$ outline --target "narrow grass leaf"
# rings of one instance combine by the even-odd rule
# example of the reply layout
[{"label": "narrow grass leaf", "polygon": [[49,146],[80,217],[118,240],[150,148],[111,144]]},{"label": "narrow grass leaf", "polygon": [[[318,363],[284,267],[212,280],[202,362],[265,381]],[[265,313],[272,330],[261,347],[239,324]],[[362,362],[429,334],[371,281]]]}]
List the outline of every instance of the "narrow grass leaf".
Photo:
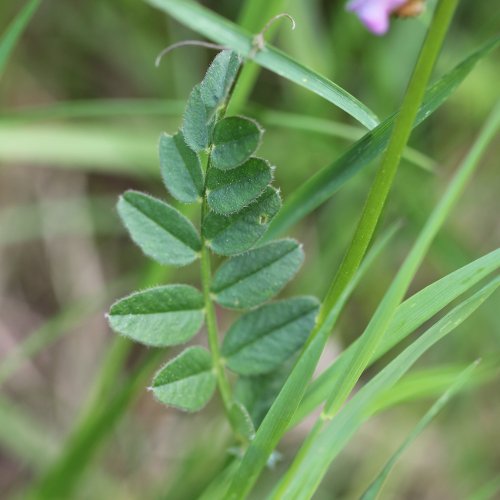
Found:
[{"label": "narrow grass leaf", "polygon": [[190,148],[197,152],[204,150],[209,146],[218,111],[225,104],[237,73],[241,64],[241,60],[237,54],[228,50],[219,53],[210,65],[202,82],[194,87],[188,99],[184,116],[182,128],[185,139]]},{"label": "narrow grass leaf", "polygon": [[0,79],[2,76],[6,65],[10,56],[21,36],[40,4],[40,0],[29,0],[18,13],[0,38]]},{"label": "narrow grass leaf", "polygon": [[190,0],[147,0],[150,4],[166,12],[183,24],[197,32],[216,42],[229,47],[246,57],[250,58],[261,66],[309,90],[342,109],[366,127],[370,129],[378,124],[378,119],[370,109],[342,88],[316,72],[304,66],[277,49],[267,44],[263,50],[256,51],[253,36],[240,27],[210,10]]},{"label": "narrow grass leaf", "polygon": [[237,116],[230,116],[219,121],[215,126],[213,133],[212,142],[213,146],[211,152],[210,160],[213,167],[223,170],[230,170],[240,165],[250,158],[256,151],[260,143],[262,137],[263,131],[257,122],[248,118]]},{"label": "narrow grass leaf", "polygon": [[[374,362],[440,311],[450,304],[456,298],[469,290],[484,278],[497,270],[500,266],[500,250],[495,250],[438,280],[412,296],[401,304],[397,309],[384,337],[371,359],[370,364]],[[311,383],[290,425],[296,425],[307,415],[324,402],[332,390],[332,384],[353,360],[356,348],[361,340],[357,339],[318,377]]]},{"label": "narrow grass leaf", "polygon": [[260,158],[251,158],[242,165],[230,171],[222,171],[214,168],[210,168],[207,175],[206,192],[208,205],[214,211],[220,214],[229,214],[240,211],[248,205],[258,197],[272,180],[272,169],[270,165],[267,161]]},{"label": "narrow grass leaf", "polygon": [[201,200],[204,186],[204,176],[198,155],[191,149],[187,146],[181,131],[173,136],[166,134],[161,134],[159,145],[160,169],[165,186],[173,197],[182,202],[191,203]]},{"label": "narrow grass leaf", "polygon": [[369,416],[369,411],[375,400],[381,393],[394,385],[428,349],[451,332],[468,318],[500,285],[500,278],[495,278],[471,297],[463,301],[424,333],[350,399],[338,414],[329,422],[327,426],[308,447],[307,458],[294,470],[294,474],[286,474],[277,486],[271,498],[311,498],[328,469],[330,464],[345,446],[350,439]]},{"label": "narrow grass leaf", "polygon": [[[280,212],[273,221],[265,238],[272,239],[280,235],[327,200],[350,179],[359,172],[384,151],[387,146],[397,114],[386,119],[386,120],[359,140],[342,155],[332,163],[325,167],[309,178],[287,198]],[[414,128],[420,124],[446,101],[479,61],[500,44],[500,36],[484,45],[429,87],[427,91],[414,123]]]},{"label": "narrow grass leaf", "polygon": [[165,365],[154,377],[151,388],[154,395],[159,401],[165,404],[185,411],[194,412],[204,407],[211,398],[216,388],[216,378],[212,368],[212,359],[210,353],[202,347],[190,347]]},{"label": "narrow grass leaf", "polygon": [[118,204],[118,212],[133,241],[142,249],[144,253],[162,264],[169,264],[179,266],[189,264],[198,258],[201,247],[200,238],[191,222],[178,211],[166,203],[150,196],[136,191],[128,191],[120,197]]},{"label": "narrow grass leaf", "polygon": [[204,305],[203,295],[196,289],[187,285],[167,285],[153,288],[135,293],[117,302],[110,308],[109,317],[109,322],[112,329],[140,343],[151,346],[162,347],[180,344],[186,342],[198,332],[202,325],[204,317],[203,309]]},{"label": "narrow grass leaf", "polygon": [[202,233],[208,245],[215,253],[228,256],[241,253],[251,248],[264,234],[270,222],[279,210],[281,206],[281,200],[278,191],[271,186],[267,186],[261,195],[247,207],[236,213],[228,216],[221,215],[211,211],[205,216],[202,226]]},{"label": "narrow grass leaf", "polygon": [[229,259],[220,266],[213,279],[212,288],[215,300],[222,306],[233,309],[246,309],[255,307],[267,301],[277,294],[296,273],[302,264],[304,257],[301,245],[293,239],[284,239],[270,243]]},{"label": "narrow grass leaf", "polygon": [[305,342],[314,325],[315,320],[319,307],[319,301],[313,297],[297,297],[265,305],[242,316],[233,324],[226,334],[221,350],[221,354],[226,360],[227,366],[236,373],[243,375],[255,375],[267,373],[276,369],[296,352]]},{"label": "narrow grass leaf", "polygon": [[362,496],[360,500],[376,500],[381,492],[384,483],[392,469],[401,456],[406,450],[425,429],[449,401],[456,393],[460,391],[467,382],[469,382],[474,370],[479,362],[475,362],[460,374],[451,387],[435,402],[418,423],[401,445],[390,458],[381,471]]}]

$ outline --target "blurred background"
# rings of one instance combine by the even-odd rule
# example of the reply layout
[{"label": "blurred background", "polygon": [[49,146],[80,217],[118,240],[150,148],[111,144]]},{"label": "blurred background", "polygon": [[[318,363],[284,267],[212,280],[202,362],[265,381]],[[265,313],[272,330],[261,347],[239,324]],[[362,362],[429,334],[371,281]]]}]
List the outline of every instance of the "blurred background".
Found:
[{"label": "blurred background", "polygon": [[[195,499],[227,460],[228,437],[217,398],[201,414],[185,415],[156,403],[145,389],[153,372],[177,350],[159,352],[131,345],[110,332],[103,315],[113,301],[135,289],[180,280],[197,284],[197,265],[179,271],[154,265],[130,242],[117,217],[115,205],[119,193],[131,187],[165,198],[159,174],[157,143],[161,131],[176,131],[190,88],[201,79],[214,53],[200,48],[183,48],[168,55],[157,69],[153,60],[170,42],[199,37],[144,2],[100,0],[43,1],[14,52],[0,82],[0,498],[21,497],[41,478],[65,477],[69,485],[64,498]],[[385,499],[465,499],[493,479],[500,469],[498,371],[500,332],[497,295],[457,331],[418,363],[416,373],[444,381],[479,356],[492,368],[472,389],[454,400],[401,460],[384,491]],[[383,224],[400,220],[404,227],[355,293],[333,337],[324,362],[360,334],[425,220],[498,96],[498,51],[483,59],[450,100],[414,133],[410,142],[434,173],[403,160]],[[394,22],[389,34],[379,39],[367,33],[354,16],[345,12],[343,0],[283,0],[279,9],[294,15],[298,27],[292,32],[285,23],[276,30],[275,44],[301,62],[341,85],[384,118],[398,108],[429,19]],[[284,198],[316,171],[332,162],[363,132],[350,117],[318,97],[269,72],[262,71],[243,112],[261,121],[266,130],[260,153],[277,166],[276,179]],[[412,288],[413,292],[497,247],[500,234],[498,164],[500,142],[489,149],[480,169],[434,245]],[[291,231],[304,243],[307,257],[302,271],[285,292],[323,295],[350,238],[374,171],[370,167]],[[371,420],[336,461],[316,498],[357,498],[433,400],[420,396]],[[489,0],[461,2],[435,73],[447,71],[500,30],[500,11]],[[281,461],[264,475],[259,488],[274,482],[309,428],[306,421],[280,445]],[[245,25],[245,11],[253,0],[216,0],[202,3],[226,17]],[[23,5],[19,1],[0,2],[0,33]],[[221,326],[230,323],[226,311],[218,311]],[[366,374],[372,376],[387,359]]]}]

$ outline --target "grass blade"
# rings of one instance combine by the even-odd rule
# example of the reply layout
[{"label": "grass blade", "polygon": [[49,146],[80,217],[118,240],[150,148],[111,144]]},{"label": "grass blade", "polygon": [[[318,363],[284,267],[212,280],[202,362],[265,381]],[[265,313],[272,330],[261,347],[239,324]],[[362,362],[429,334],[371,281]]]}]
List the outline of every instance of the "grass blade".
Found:
[{"label": "grass blade", "polygon": [[379,474],[362,496],[360,500],[375,500],[379,495],[385,481],[394,466],[400,457],[413,442],[424,430],[455,394],[460,391],[467,382],[469,382],[474,370],[479,362],[477,361],[464,370],[444,394],[434,403],[399,447],[390,458]]},{"label": "grass blade", "polygon": [[385,295],[362,336],[360,342],[355,351],[354,361],[341,375],[332,389],[332,395],[326,404],[325,411],[327,415],[333,416],[348,396],[361,374],[369,363],[373,353],[378,347],[394,315],[397,308],[408,288],[431,243],[462,193],[467,183],[478,164],[482,154],[493,138],[500,125],[500,102],[493,111],[483,127],[476,141],[470,150],[442,198],[431,215],[406,259]]},{"label": "grass blade", "polygon": [[[458,297],[469,290],[475,285],[500,267],[500,249],[497,249],[431,284],[408,299],[399,306],[377,350],[371,359],[370,364],[374,362]],[[357,339],[317,378],[310,385],[290,425],[295,425],[327,399],[332,389],[332,380],[336,380],[353,360],[356,348],[361,340]]]},{"label": "grass blade", "polygon": [[358,100],[342,88],[321,75],[304,66],[277,49],[266,44],[265,48],[255,53],[253,36],[240,27],[210,10],[190,0],[146,0],[152,5],[166,12],[178,21],[211,40],[228,47],[251,59],[261,66],[309,90],[337,106],[349,114],[370,130],[378,124],[378,120],[374,113]]},{"label": "grass blade", "polygon": [[[500,123],[500,103],[493,111],[445,193],[428,220],[373,316],[354,351],[352,360],[332,383],[330,396],[327,400],[321,417],[307,438],[292,465],[284,477],[278,490],[280,495],[302,488],[295,480],[299,470],[316,459],[312,456],[324,445],[322,429],[327,422],[333,419],[349,395],[373,356],[374,352],[378,349],[397,308],[408,288],[431,243],[464,189],[467,182],[474,171],[483,152],[493,137]],[[308,494],[312,494],[326,471],[332,458],[327,454],[323,454],[324,463],[319,462],[311,477],[318,473],[317,477],[310,482]]]},{"label": "grass blade", "polygon": [[[379,155],[387,147],[394,122],[397,115],[393,115],[386,120],[359,140],[340,157],[331,164],[324,168],[308,179],[294,192],[286,198],[282,208],[272,222],[264,239],[273,239],[287,230],[327,200],[351,178],[359,172]],[[468,57],[453,69],[428,88],[414,123],[414,128],[420,124],[446,101],[479,61],[500,44],[500,36],[484,45]]]},{"label": "grass blade", "polygon": [[24,30],[27,26],[40,4],[40,0],[30,0],[19,12],[0,39],[0,79],[3,74],[4,70],[9,58]]},{"label": "grass blade", "polygon": [[294,474],[285,476],[275,491],[271,498],[296,498],[305,499],[310,498],[328,469],[330,464],[364,422],[370,414],[369,410],[378,396],[391,387],[402,377],[421,356],[437,342],[453,331],[456,327],[465,321],[500,285],[500,278],[497,277],[468,299],[458,305],[444,317],[430,328],[360,390],[329,423],[310,447],[306,458],[294,472]]}]

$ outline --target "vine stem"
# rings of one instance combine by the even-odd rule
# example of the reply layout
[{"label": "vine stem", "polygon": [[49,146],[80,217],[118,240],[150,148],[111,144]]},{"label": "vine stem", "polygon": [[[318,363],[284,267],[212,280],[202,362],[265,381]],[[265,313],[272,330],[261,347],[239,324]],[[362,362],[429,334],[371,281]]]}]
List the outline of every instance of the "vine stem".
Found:
[{"label": "vine stem", "polygon": [[[225,498],[233,500],[246,498],[258,478],[270,455],[284,434],[302,398],[337,316],[334,313],[344,293],[360,265],[371,241],[395,177],[402,153],[407,142],[433,68],[455,10],[458,0],[440,0],[437,7],[414,69],[387,148],[365,203],[362,214],[349,247],[322,305],[316,325],[309,338],[287,381],[261,424],[257,433],[234,476]],[[345,394],[350,392],[351,385],[349,380],[344,379],[341,384],[342,390],[329,410],[334,410],[344,399]],[[273,498],[280,498],[281,487]],[[322,427],[322,423],[318,423],[315,433]],[[305,454],[300,453],[299,463]]]}]

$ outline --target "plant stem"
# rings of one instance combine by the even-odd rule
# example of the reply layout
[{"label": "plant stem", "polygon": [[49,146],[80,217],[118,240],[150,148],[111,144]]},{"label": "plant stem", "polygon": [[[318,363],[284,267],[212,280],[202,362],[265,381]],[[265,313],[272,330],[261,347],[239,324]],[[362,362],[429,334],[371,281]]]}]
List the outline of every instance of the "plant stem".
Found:
[{"label": "plant stem", "polygon": [[[225,371],[224,365],[220,354],[217,322],[214,303],[211,297],[211,278],[212,280],[211,268],[210,251],[206,240],[202,233],[201,266],[201,275],[202,285],[205,307],[207,330],[208,341],[219,390],[226,415],[236,438],[241,442],[245,444],[247,440],[238,430],[232,415],[233,400],[231,387]],[[201,220],[203,221],[207,206],[206,196],[204,192],[201,211]],[[208,157],[206,172],[207,174],[210,167],[210,157]]]},{"label": "plant stem", "polygon": [[[211,298],[211,271],[210,252],[205,240],[202,236],[201,265],[201,275],[203,292],[205,305],[208,341],[213,361],[214,369],[217,377],[218,385],[221,396],[226,411],[228,414],[232,404],[231,388],[225,372],[220,353],[218,337],[218,330],[214,304]],[[206,208],[206,200],[204,199],[202,206],[202,219]]]},{"label": "plant stem", "polygon": [[328,337],[326,324],[335,322],[336,317],[332,318],[332,313],[359,267],[372,238],[396,173],[402,153],[410,135],[412,127],[433,67],[438,55],[458,0],[441,0],[437,7],[431,24],[412,75],[386,151],[367,199],[352,241],[322,305],[315,328],[311,334],[291,374],[260,427],[235,474],[226,498],[239,499],[246,497],[256,481],[270,454],[284,434],[293,414],[301,400]]}]

